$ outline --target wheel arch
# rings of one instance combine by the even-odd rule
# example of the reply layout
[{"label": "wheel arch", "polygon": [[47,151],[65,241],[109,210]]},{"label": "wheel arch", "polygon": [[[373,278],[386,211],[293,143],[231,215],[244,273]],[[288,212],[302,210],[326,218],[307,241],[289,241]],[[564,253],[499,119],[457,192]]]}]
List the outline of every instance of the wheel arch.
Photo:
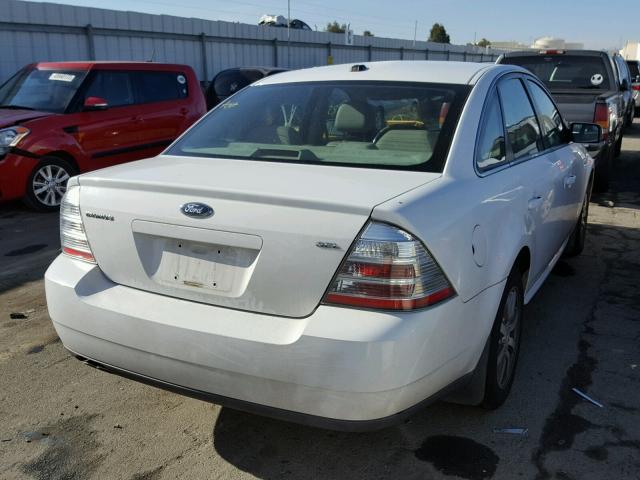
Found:
[{"label": "wheel arch", "polygon": [[517,269],[520,273],[522,277],[523,288],[526,293],[530,274],[531,260],[531,252],[529,246],[525,245],[520,248],[520,249],[513,263],[512,269]]},{"label": "wheel arch", "polygon": [[74,157],[66,151],[60,150],[55,150],[45,154],[40,158],[50,157],[54,157],[68,162],[74,167],[75,171],[74,173],[77,174],[81,171],[78,163]]}]

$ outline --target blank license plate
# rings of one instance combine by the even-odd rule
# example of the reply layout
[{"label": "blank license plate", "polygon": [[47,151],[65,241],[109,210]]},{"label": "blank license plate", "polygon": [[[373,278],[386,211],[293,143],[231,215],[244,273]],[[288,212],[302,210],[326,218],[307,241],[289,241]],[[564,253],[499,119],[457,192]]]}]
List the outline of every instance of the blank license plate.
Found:
[{"label": "blank license plate", "polygon": [[167,239],[162,257],[161,266],[163,282],[197,288],[216,290],[222,292],[229,292],[232,288],[234,272],[234,266],[237,262],[237,250],[233,247],[212,245],[172,239]]}]

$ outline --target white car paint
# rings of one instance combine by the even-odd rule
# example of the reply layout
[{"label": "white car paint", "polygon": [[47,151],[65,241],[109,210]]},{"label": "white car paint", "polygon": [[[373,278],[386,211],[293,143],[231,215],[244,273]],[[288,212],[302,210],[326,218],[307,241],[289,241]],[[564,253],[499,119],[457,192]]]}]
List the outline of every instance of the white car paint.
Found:
[{"label": "white car paint", "polygon": [[[72,178],[68,188],[80,188],[80,211],[97,265],[60,255],[45,273],[47,300],[52,321],[65,346],[77,355],[161,382],[291,412],[344,421],[377,420],[400,413],[470,374],[477,366],[493,324],[507,278],[521,250],[530,249],[531,265],[526,280],[525,302],[534,295],[561,254],[576,223],[592,171],[592,161],[582,146],[570,144],[484,175],[474,169],[475,142],[486,98],[502,75],[527,75],[518,67],[452,62],[370,62],[366,71],[353,73],[348,64],[288,72],[264,79],[249,89],[268,84],[324,80],[390,80],[468,84],[473,86],[460,117],[442,173],[182,157],[165,155]],[[352,242],[369,220],[392,223],[421,239],[454,288],[457,295],[433,306],[413,311],[375,311],[322,304],[321,300]],[[159,282],[155,277],[172,243],[184,240],[246,249],[247,261],[230,272],[233,277],[223,291]],[[216,214],[206,221],[184,217],[177,207],[193,200],[212,205]],[[336,249],[316,249],[317,241],[338,244]],[[115,221],[106,221],[98,215],[112,215]]]}]

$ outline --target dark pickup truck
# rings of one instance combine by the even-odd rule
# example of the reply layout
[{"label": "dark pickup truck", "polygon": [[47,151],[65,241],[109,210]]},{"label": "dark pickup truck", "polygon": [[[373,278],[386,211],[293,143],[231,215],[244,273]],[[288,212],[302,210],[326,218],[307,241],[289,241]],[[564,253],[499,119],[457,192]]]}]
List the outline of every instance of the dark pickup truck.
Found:
[{"label": "dark pickup truck", "polygon": [[565,120],[569,122],[587,122],[596,123],[603,128],[604,143],[591,152],[596,164],[595,189],[602,191],[607,189],[613,161],[619,154],[631,97],[628,81],[620,77],[613,58],[607,53],[602,51],[574,50],[533,50],[507,53],[499,57],[497,63],[518,65],[534,73],[548,88]]}]

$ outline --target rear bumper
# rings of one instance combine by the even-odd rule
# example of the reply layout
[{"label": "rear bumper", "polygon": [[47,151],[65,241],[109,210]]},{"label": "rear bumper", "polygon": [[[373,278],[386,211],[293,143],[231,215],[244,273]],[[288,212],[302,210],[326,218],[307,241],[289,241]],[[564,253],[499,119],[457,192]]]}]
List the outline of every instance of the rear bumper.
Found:
[{"label": "rear bumper", "polygon": [[114,284],[95,266],[61,256],[50,266],[45,277],[48,308],[56,330],[65,346],[76,354],[117,373],[189,395],[257,413],[330,428],[357,430],[382,427],[400,420],[466,377],[477,365],[498,306],[503,284],[492,287],[465,303],[457,297],[426,310],[396,314],[323,306],[306,318],[282,318],[233,310],[167,297]]},{"label": "rear bumper", "polygon": [[360,432],[378,430],[398,424],[418,411],[468,383],[472,376],[472,371],[446,387],[442,390],[407,409],[389,416],[372,420],[343,420],[324,417],[293,411],[219,395],[174,384],[109,365],[74,354],[78,360],[82,361],[91,367],[159,388],[200,400],[243,411],[277,419],[320,428],[351,432]]}]

